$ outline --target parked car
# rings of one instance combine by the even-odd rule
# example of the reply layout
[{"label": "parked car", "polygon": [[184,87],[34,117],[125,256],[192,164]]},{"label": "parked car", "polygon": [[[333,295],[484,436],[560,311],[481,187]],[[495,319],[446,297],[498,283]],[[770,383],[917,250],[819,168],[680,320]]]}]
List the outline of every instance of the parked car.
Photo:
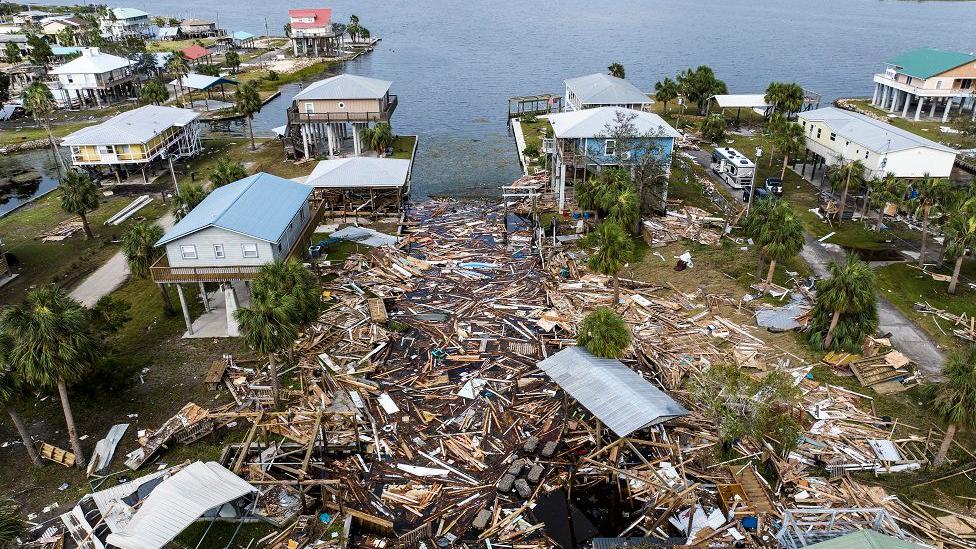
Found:
[{"label": "parked car", "polygon": [[[759,200],[768,198],[773,195],[768,191],[766,187],[758,187],[754,193],[754,199]],[[743,186],[743,202],[748,204],[749,198],[751,185]]]},{"label": "parked car", "polygon": [[765,188],[771,193],[777,197],[782,197],[783,193],[783,183],[782,179],[774,177],[769,177],[765,179]]}]

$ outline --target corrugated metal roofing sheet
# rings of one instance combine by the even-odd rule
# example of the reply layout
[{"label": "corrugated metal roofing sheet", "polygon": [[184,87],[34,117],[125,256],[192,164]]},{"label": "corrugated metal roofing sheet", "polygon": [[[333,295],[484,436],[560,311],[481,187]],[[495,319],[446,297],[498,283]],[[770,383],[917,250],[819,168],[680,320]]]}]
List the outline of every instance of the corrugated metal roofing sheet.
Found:
[{"label": "corrugated metal roofing sheet", "polygon": [[877,153],[891,152],[919,147],[925,147],[948,152],[958,152],[951,148],[890,124],[859,113],[833,107],[825,107],[819,109],[798,113],[800,119],[823,122],[839,135],[850,141],[861,145]]},{"label": "corrugated metal roofing sheet", "polygon": [[720,108],[765,108],[769,106],[766,101],[764,94],[722,94],[713,96]]},{"label": "corrugated metal roofing sheet", "polygon": [[149,495],[124,528],[108,535],[106,542],[121,549],[159,549],[167,544],[208,510],[256,491],[254,487],[216,462],[194,462],[157,486]]},{"label": "corrugated metal roofing sheet", "polygon": [[405,185],[410,166],[410,161],[403,159],[363,157],[351,157],[348,158],[325,160],[319,162],[313,171],[305,180],[305,184],[317,188],[401,187]]},{"label": "corrugated metal roofing sheet", "polygon": [[976,62],[976,55],[959,52],[942,50],[926,47],[922,47],[901,54],[887,61],[887,64],[898,67],[901,72],[916,77],[925,79],[945,72],[970,62]]},{"label": "corrugated metal roofing sheet", "polygon": [[389,81],[347,74],[342,74],[313,83],[297,94],[293,99],[320,100],[359,99],[380,99],[387,94],[393,82]]},{"label": "corrugated metal roofing sheet", "polygon": [[646,134],[677,138],[680,134],[657,114],[618,107],[599,107],[594,108],[547,115],[553,129],[553,133],[556,138],[592,138],[606,135],[608,128],[614,126],[620,113],[627,117],[632,117],[633,124],[638,134],[632,137],[638,137]]},{"label": "corrugated metal roofing sheet", "polygon": [[[238,82],[228,77],[212,76],[195,73],[191,73],[184,76],[182,80],[182,86],[197,90],[207,90],[222,83],[226,84],[237,85]],[[175,87],[180,85],[179,79],[175,79],[168,84]]]},{"label": "corrugated metal roofing sheet", "polygon": [[188,235],[207,227],[218,227],[273,243],[277,242],[299,210],[305,203],[312,192],[312,188],[296,182],[266,173],[258,173],[214,190],[196,207],[168,231],[155,245],[159,246]]},{"label": "corrugated metal roofing sheet", "polygon": [[129,66],[133,63],[127,59],[110,54],[101,52],[94,48],[90,48],[83,51],[83,55],[75,59],[50,71],[51,74],[59,75],[62,74],[101,74]]},{"label": "corrugated metal roofing sheet", "polygon": [[105,145],[146,143],[159,134],[174,126],[184,126],[199,117],[199,113],[190,110],[163,106],[147,105],[118,115],[102,123],[79,130],[65,137],[62,141],[63,146],[82,145]]},{"label": "corrugated metal roofing sheet", "polygon": [[588,75],[565,80],[565,84],[583,104],[598,105],[613,105],[652,104],[653,102],[648,95],[626,80],[602,73]]},{"label": "corrugated metal roofing sheet", "polygon": [[624,437],[640,429],[662,423],[668,420],[687,415],[689,412],[673,399],[618,360],[596,357],[581,347],[569,347],[540,362],[539,366],[552,380],[620,437]]}]

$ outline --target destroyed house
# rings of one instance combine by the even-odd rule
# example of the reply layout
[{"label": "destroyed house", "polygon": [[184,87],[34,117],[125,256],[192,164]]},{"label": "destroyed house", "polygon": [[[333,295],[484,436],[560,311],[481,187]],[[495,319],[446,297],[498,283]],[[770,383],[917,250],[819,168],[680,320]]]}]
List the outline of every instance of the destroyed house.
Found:
[{"label": "destroyed house", "polygon": [[618,360],[596,357],[581,347],[569,347],[540,362],[539,367],[558,385],[619,437],[626,437],[636,431],[687,415],[688,411],[668,395]]}]

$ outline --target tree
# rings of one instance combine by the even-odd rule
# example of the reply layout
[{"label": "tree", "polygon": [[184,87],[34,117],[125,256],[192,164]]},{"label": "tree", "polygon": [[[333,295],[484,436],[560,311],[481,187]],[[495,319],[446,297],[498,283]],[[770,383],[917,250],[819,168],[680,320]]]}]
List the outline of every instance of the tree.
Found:
[{"label": "tree", "polygon": [[66,173],[59,185],[61,193],[61,207],[65,212],[79,216],[87,239],[94,238],[87,216],[88,213],[97,209],[99,203],[98,188],[87,173],[82,173],[72,170]]},{"label": "tree", "polygon": [[226,157],[220,157],[210,172],[210,180],[214,189],[242,179],[249,176],[243,164],[239,162],[233,161]]},{"label": "tree", "polygon": [[852,183],[854,183],[854,187],[858,188],[864,184],[865,178],[865,168],[863,164],[860,160],[846,161],[842,159],[842,163],[837,167],[829,172],[827,177],[833,190],[842,187],[842,191],[839,204],[837,208],[836,217],[838,221],[843,221],[843,216],[846,209],[847,195]]},{"label": "tree", "polygon": [[976,208],[968,204],[961,208],[955,209],[949,214],[949,220],[945,226],[943,231],[945,235],[945,251],[948,257],[955,258],[955,265],[948,289],[948,294],[955,294],[963,261],[968,250],[976,250]]},{"label": "tree", "polygon": [[0,547],[6,548],[21,547],[20,539],[27,535],[28,531],[27,523],[24,521],[19,507],[15,501],[11,499],[0,500]]},{"label": "tree", "polygon": [[616,223],[612,221],[604,221],[587,238],[587,244],[596,248],[590,257],[588,263],[589,267],[595,271],[607,276],[612,276],[614,291],[614,305],[618,304],[620,295],[619,272],[632,256],[633,252],[633,243],[627,233]]},{"label": "tree", "polygon": [[705,113],[709,100],[715,95],[727,93],[727,85],[716,77],[713,70],[709,66],[701,65],[694,70],[688,69],[677,76],[677,81],[682,94],[690,100],[696,103],[700,115]]},{"label": "tree", "polygon": [[160,105],[166,102],[169,98],[169,93],[164,84],[159,79],[152,79],[142,86],[140,93],[140,99],[148,103],[151,103],[155,105]]},{"label": "tree", "polygon": [[771,105],[774,112],[779,112],[788,117],[793,113],[798,112],[802,107],[805,94],[803,89],[798,83],[789,83],[771,82],[767,88],[764,98],[767,104]]},{"label": "tree", "polygon": [[253,118],[256,113],[260,112],[262,106],[260,97],[257,90],[252,83],[246,82],[239,85],[235,95],[236,106],[239,113],[245,117],[247,121],[251,144],[251,151],[256,150],[256,148],[253,131]]},{"label": "tree", "polygon": [[[254,350],[267,356],[269,363],[273,399],[275,410],[280,408],[280,383],[277,366],[276,355],[288,348],[298,334],[298,329],[293,319],[295,307],[292,296],[286,295],[271,295],[263,293],[253,295],[250,306],[239,308],[235,313],[245,344]],[[263,276],[266,266],[262,266],[257,278]]]},{"label": "tree", "polygon": [[5,57],[8,63],[15,63],[21,61],[22,55],[21,51],[19,47],[16,43],[12,42],[8,42],[5,47]]},{"label": "tree", "polygon": [[[123,235],[121,249],[132,275],[145,280],[149,280],[151,273],[150,267],[166,253],[163,249],[154,244],[164,236],[163,228],[154,223],[141,222],[136,224]],[[170,296],[163,284],[158,284],[165,311],[172,312],[174,308]]]},{"label": "tree", "polygon": [[62,173],[67,172],[66,167],[58,149],[57,144],[50,127],[50,116],[56,111],[56,105],[51,90],[41,82],[33,82],[23,91],[21,97],[24,108],[31,113],[38,127],[43,127],[47,133],[49,144],[56,159],[58,166]]},{"label": "tree", "polygon": [[218,66],[211,64],[202,64],[195,67],[195,72],[199,74],[216,77],[220,75],[220,70]]},{"label": "tree", "polygon": [[625,68],[621,63],[617,62],[612,62],[607,68],[609,74],[614,77],[623,79],[625,76]]},{"label": "tree", "polygon": [[288,23],[283,26],[283,30],[284,34],[287,38],[291,36],[292,27],[290,23]]},{"label": "tree", "polygon": [[361,131],[361,138],[366,146],[380,154],[387,148],[392,146],[396,139],[392,131],[390,124],[381,122],[371,129],[367,128]]},{"label": "tree", "polygon": [[232,73],[236,74],[241,64],[241,59],[239,54],[235,51],[228,51],[225,55],[225,65],[231,69]]},{"label": "tree", "polygon": [[367,28],[360,26],[358,33],[360,38],[364,41],[368,41],[371,35],[370,31]]},{"label": "tree", "polygon": [[12,346],[12,337],[4,329],[0,324],[0,403],[8,414],[20,437],[27,453],[33,465],[41,468],[42,463],[32,438],[15,405],[22,392],[21,381],[19,374],[10,358]]},{"label": "tree", "polygon": [[134,71],[142,76],[147,77],[154,75],[158,72],[158,67],[156,58],[154,54],[147,52],[138,53],[134,67]]},{"label": "tree", "polygon": [[7,308],[0,316],[0,323],[9,331],[13,341],[11,357],[27,383],[38,388],[57,388],[61,401],[69,436],[78,467],[84,469],[87,462],[75,425],[68,394],[68,386],[81,380],[97,359],[100,351],[99,341],[89,330],[89,318],[85,309],[60,288],[53,286],[46,286],[29,291],[23,304]]},{"label": "tree", "polygon": [[200,203],[208,194],[200,184],[190,182],[179,185],[179,191],[173,200],[171,209],[177,222],[184,217]]},{"label": "tree", "polygon": [[655,100],[662,102],[666,114],[668,111],[668,102],[676,99],[679,94],[679,87],[677,83],[670,78],[667,77],[662,81],[655,83]]},{"label": "tree", "polygon": [[918,261],[918,267],[924,267],[929,220],[932,208],[937,206],[950,189],[949,180],[941,178],[934,178],[926,173],[921,181],[916,182],[913,186],[915,193],[913,202],[916,207],[916,217],[920,212],[922,219],[921,245]]},{"label": "tree", "polygon": [[349,22],[347,26],[347,30],[349,35],[353,42],[355,42],[358,35],[360,27],[359,22],[359,18],[354,14],[350,16]]},{"label": "tree", "polygon": [[900,205],[904,198],[906,190],[906,186],[903,181],[895,177],[890,173],[874,183],[870,196],[872,204],[878,211],[877,221],[875,230],[880,232],[882,226],[887,204],[891,203],[896,205]]},{"label": "tree", "polygon": [[700,122],[700,132],[704,138],[714,142],[719,142],[725,136],[726,122],[721,114],[716,113],[707,116]]},{"label": "tree", "polygon": [[42,38],[34,34],[27,35],[27,45],[29,49],[28,57],[32,64],[42,67],[42,71],[46,74],[49,65],[53,57],[53,52],[49,43]]},{"label": "tree", "polygon": [[75,45],[75,34],[74,30],[70,27],[65,27],[56,34],[56,41],[59,45],[66,46],[70,46]]},{"label": "tree", "polygon": [[4,102],[10,99],[10,83],[11,85],[10,76],[6,73],[0,73],[0,102]]},{"label": "tree", "polygon": [[771,259],[766,279],[767,288],[771,285],[777,261],[783,261],[796,256],[802,250],[804,243],[804,229],[802,223],[793,210],[789,203],[783,200],[770,199],[774,204],[764,222],[755,242],[759,245],[763,255]]},{"label": "tree", "polygon": [[935,412],[949,424],[933,464],[937,468],[943,464],[956,432],[958,428],[969,429],[976,428],[976,347],[970,346],[967,350],[954,353],[950,355],[943,369],[944,382],[929,389]]},{"label": "tree", "polygon": [[165,67],[167,72],[176,77],[178,82],[179,92],[183,97],[184,103],[186,96],[183,85],[183,79],[189,72],[189,63],[182,51],[175,51],[166,62]]},{"label": "tree", "polygon": [[779,126],[773,136],[773,143],[783,156],[783,160],[781,174],[781,179],[785,179],[787,167],[791,158],[794,158],[802,154],[805,148],[805,140],[803,130],[799,124],[792,122],[785,122]]},{"label": "tree", "polygon": [[759,242],[766,225],[771,216],[772,210],[776,204],[776,200],[758,200],[755,204],[750,207],[740,223],[743,233],[746,238],[751,238],[757,245],[757,265],[755,275],[757,281],[762,279],[762,273],[765,266],[765,258],[762,246]]},{"label": "tree", "polygon": [[584,347],[595,356],[606,358],[618,358],[623,350],[629,345],[631,338],[630,330],[623,318],[607,307],[599,307],[585,317],[579,327],[576,340],[578,345]]},{"label": "tree", "polygon": [[816,284],[816,301],[812,314],[809,332],[809,341],[814,348],[826,351],[843,349],[853,352],[859,352],[864,338],[873,335],[878,326],[877,299],[875,291],[875,274],[868,265],[851,254],[842,266],[832,261],[828,266],[830,278],[818,280]]},{"label": "tree", "polygon": [[252,294],[269,297],[282,296],[287,296],[291,298],[288,314],[298,330],[302,330],[318,319],[320,311],[320,299],[319,288],[314,274],[305,267],[300,261],[293,259],[278,261],[265,265],[262,272],[263,276],[257,278],[252,285]]}]

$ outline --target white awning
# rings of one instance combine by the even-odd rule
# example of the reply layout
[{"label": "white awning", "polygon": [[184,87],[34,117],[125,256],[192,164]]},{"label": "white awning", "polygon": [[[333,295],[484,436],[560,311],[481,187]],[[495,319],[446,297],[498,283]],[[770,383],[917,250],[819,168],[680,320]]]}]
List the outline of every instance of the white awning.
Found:
[{"label": "white awning", "polygon": [[720,108],[755,108],[764,109],[770,106],[766,103],[764,94],[729,94],[727,95],[715,95],[714,98]]}]

